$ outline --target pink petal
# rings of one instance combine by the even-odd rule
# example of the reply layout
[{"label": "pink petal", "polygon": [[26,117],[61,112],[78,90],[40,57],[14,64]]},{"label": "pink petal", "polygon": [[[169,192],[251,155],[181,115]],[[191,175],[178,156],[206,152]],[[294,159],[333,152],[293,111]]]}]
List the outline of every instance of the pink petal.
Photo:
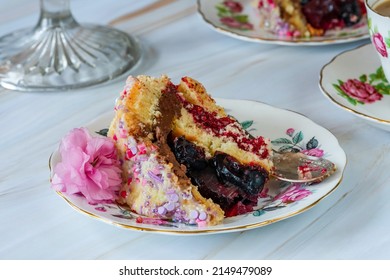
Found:
[{"label": "pink petal", "polygon": [[74,129],[65,136],[60,144],[61,162],[56,165],[54,169],[54,175],[52,179],[52,188],[69,194],[82,193],[88,201],[92,203],[104,200],[115,200],[122,181],[121,178],[121,170],[119,167],[119,162],[115,145],[110,138],[100,137],[92,137],[86,128]]},{"label": "pink petal", "polygon": [[85,150],[85,149],[87,145],[88,141],[90,141],[91,137],[88,132],[87,129],[83,128],[76,128],[71,131],[65,136],[61,143],[61,147],[60,149],[64,150],[68,150],[73,148],[76,147]]}]

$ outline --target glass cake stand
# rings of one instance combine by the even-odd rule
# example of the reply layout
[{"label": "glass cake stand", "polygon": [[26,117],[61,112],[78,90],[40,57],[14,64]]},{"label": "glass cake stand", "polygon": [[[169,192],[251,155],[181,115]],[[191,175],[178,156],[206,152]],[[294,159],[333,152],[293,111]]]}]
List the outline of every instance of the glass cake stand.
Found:
[{"label": "glass cake stand", "polygon": [[0,85],[8,89],[24,91],[54,91],[75,89],[94,85],[111,80],[131,70],[140,62],[142,51],[139,43],[136,38],[124,32],[105,26],[88,24],[80,25],[74,18],[70,10],[70,0],[40,0],[40,17],[34,28],[15,31],[0,38]]}]

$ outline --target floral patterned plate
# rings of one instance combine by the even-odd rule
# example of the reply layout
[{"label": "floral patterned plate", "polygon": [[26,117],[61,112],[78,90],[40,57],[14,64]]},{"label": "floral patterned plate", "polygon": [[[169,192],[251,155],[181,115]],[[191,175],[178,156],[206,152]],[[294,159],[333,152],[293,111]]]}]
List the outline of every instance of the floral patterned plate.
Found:
[{"label": "floral patterned plate", "polygon": [[224,0],[197,0],[198,6],[198,11],[206,23],[218,32],[238,39],[255,42],[285,45],[313,45],[311,46],[344,43],[360,40],[369,37],[366,17],[357,25],[339,30],[328,31],[324,36],[314,36],[310,38],[303,38],[285,37],[279,36],[268,29],[260,27],[260,18],[255,8],[253,0],[229,1],[241,4],[242,10],[229,7],[223,4]]},{"label": "floral patterned plate", "polygon": [[[204,234],[221,233],[246,230],[270,224],[293,216],[308,210],[337,188],[341,181],[346,162],[346,156],[335,137],[326,129],[316,124],[307,118],[294,112],[273,107],[259,102],[240,100],[217,99],[217,102],[226,109],[229,114],[237,118],[248,131],[255,135],[263,135],[268,137],[272,140],[273,148],[279,151],[299,151],[313,155],[325,157],[335,163],[337,167],[336,173],[319,184],[309,185],[282,183],[272,180],[266,187],[256,209],[250,213],[225,219],[223,223],[217,226],[201,227],[165,221],[141,218],[124,207],[109,202],[94,204],[89,204],[83,196],[65,194],[58,192],[63,199],[78,211],[108,223],[129,229],[169,234]],[[113,113],[107,113],[86,126],[91,133],[101,131],[107,128],[113,117]],[[59,151],[55,151],[50,159],[50,169],[53,177],[53,168],[60,159]]]},{"label": "floral patterned plate", "polygon": [[330,62],[323,67],[321,71],[319,85],[324,95],[333,103],[345,110],[368,121],[368,123],[390,132],[390,85],[387,81],[384,74],[374,46],[370,43],[342,53],[333,58]]}]

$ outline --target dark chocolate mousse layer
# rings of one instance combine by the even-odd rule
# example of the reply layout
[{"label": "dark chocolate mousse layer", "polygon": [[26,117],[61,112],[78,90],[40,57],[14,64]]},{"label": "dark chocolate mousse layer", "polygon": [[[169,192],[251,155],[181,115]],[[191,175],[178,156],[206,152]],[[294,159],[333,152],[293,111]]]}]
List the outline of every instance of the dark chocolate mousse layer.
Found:
[{"label": "dark chocolate mousse layer", "polygon": [[189,179],[186,174],[185,166],[181,165],[177,160],[167,142],[168,137],[172,130],[172,125],[174,118],[179,118],[181,114],[181,108],[182,106],[176,94],[176,87],[167,87],[161,96],[159,100],[158,110],[160,113],[157,118],[156,131],[156,146],[158,146],[160,151],[160,155],[165,158],[166,162],[169,162],[173,164],[173,171],[179,179],[179,181],[183,187],[188,185]]}]

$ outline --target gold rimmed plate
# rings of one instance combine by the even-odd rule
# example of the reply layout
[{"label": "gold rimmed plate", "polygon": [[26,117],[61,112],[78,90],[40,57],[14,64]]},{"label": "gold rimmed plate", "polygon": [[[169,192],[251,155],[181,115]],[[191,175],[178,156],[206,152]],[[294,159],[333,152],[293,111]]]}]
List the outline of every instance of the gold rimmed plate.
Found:
[{"label": "gold rimmed plate", "polygon": [[236,12],[232,15],[226,15],[222,12],[227,9],[223,4],[224,0],[197,0],[198,7],[198,11],[204,21],[213,29],[222,34],[241,40],[262,43],[297,46],[301,45],[310,46],[316,46],[351,42],[367,38],[369,37],[367,25],[367,20],[365,15],[359,23],[353,26],[340,29],[327,31],[324,36],[313,36],[309,38],[305,38],[282,36],[276,34],[272,31],[260,25],[260,18],[254,4],[254,0],[246,0],[236,1],[242,5],[242,11]]},{"label": "gold rimmed plate", "polygon": [[[247,230],[271,224],[304,212],[314,206],[338,187],[341,181],[346,164],[346,155],[333,134],[304,116],[300,114],[287,110],[276,108],[259,102],[242,100],[217,99],[217,103],[224,107],[228,113],[238,119],[246,129],[254,135],[263,135],[272,140],[272,145],[275,150],[293,149],[327,158],[336,164],[337,168],[335,174],[318,184],[309,185],[273,182],[267,185],[268,191],[263,192],[263,196],[258,203],[258,207],[249,213],[225,219],[221,225],[202,227],[166,221],[153,223],[149,220],[145,223],[140,223],[137,215],[124,207],[113,203],[107,203],[89,204],[83,196],[57,192],[65,201],[75,209],[82,213],[108,223],[128,229],[154,232],[156,233],[189,235],[194,234],[213,234]],[[113,113],[109,112],[85,126],[92,133],[107,128],[113,117]],[[53,168],[60,160],[60,153],[56,150],[50,158],[51,176],[53,176]]]},{"label": "gold rimmed plate", "polygon": [[[385,77],[377,54],[373,45],[369,43],[344,52],[336,56],[321,69],[320,75],[319,86],[322,92],[333,104],[347,112],[363,119],[370,124],[385,130],[390,131],[390,85]],[[354,92],[360,92],[356,95]]]}]

